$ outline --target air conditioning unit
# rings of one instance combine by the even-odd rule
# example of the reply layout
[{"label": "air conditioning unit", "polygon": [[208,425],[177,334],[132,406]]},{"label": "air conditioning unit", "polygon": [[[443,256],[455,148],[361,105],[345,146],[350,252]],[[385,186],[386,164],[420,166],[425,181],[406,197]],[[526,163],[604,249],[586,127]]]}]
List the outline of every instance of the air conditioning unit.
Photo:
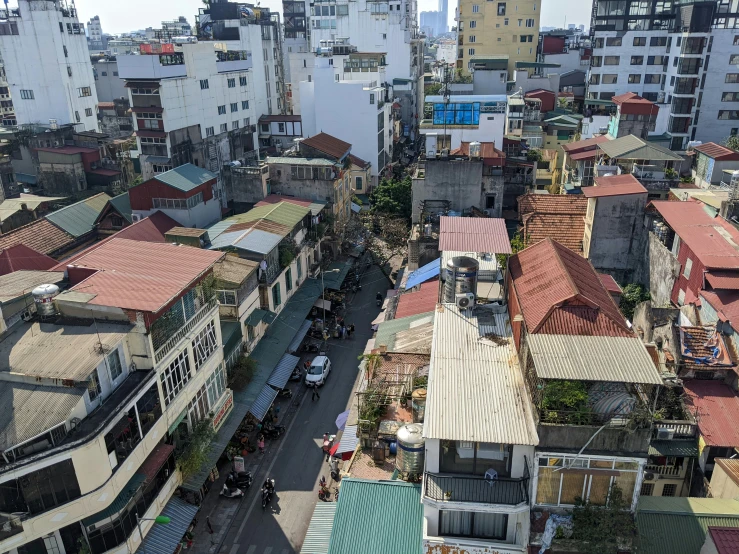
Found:
[{"label": "air conditioning unit", "polygon": [[657,440],[673,440],[675,431],[674,429],[662,428],[657,428]]},{"label": "air conditioning unit", "polygon": [[493,210],[491,209],[484,209],[483,211],[485,215],[486,215],[489,217],[493,217]]},{"label": "air conditioning unit", "polygon": [[455,302],[458,308],[462,309],[466,309],[474,306],[475,300],[475,293],[462,293],[455,295]]},{"label": "air conditioning unit", "polygon": [[646,472],[644,475],[644,480],[647,481],[651,481],[655,479],[655,474],[651,472]]}]

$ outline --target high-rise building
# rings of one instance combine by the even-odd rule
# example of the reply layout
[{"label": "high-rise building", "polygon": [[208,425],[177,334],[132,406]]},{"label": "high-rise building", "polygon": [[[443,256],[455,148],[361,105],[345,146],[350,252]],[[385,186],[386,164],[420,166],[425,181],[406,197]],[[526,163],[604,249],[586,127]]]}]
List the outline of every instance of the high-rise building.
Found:
[{"label": "high-rise building", "polygon": [[614,96],[632,92],[665,107],[660,112],[656,127],[658,133],[666,131],[670,137],[670,148],[681,151],[690,140],[720,141],[739,130],[739,57],[736,37],[739,27],[739,3],[724,1],[668,2],[657,0],[629,4],[619,7],[612,2],[596,0],[593,7],[591,29],[593,52],[586,100],[609,100]]},{"label": "high-rise building", "polygon": [[98,127],[96,108],[98,102],[84,25],[79,22],[75,8],[53,0],[20,0],[18,8],[9,10],[7,20],[0,22],[0,49],[18,124],[42,123],[75,124],[78,131],[96,131]]},{"label": "high-rise building", "polygon": [[448,32],[448,0],[438,0],[438,5],[437,34],[443,34]]},{"label": "high-rise building", "polygon": [[503,58],[507,60],[509,78],[512,78],[516,62],[535,62],[539,37],[539,28],[541,5],[541,0],[519,0],[515,2],[507,1],[460,0],[458,18],[458,46],[457,67],[467,73],[477,59]]},{"label": "high-rise building", "polygon": [[104,50],[105,48],[106,41],[103,36],[102,28],[99,16],[96,16],[90,19],[87,25],[87,37],[90,50]]},{"label": "high-rise building", "polygon": [[438,11],[425,11],[420,13],[420,25],[421,29],[431,29],[431,35],[435,36],[439,34],[438,24],[440,15]]}]

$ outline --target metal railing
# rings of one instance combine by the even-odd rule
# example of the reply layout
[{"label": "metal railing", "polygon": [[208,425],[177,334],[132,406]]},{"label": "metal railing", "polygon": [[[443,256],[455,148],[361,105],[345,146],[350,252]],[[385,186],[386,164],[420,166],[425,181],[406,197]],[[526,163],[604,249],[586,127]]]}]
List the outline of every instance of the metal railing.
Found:
[{"label": "metal railing", "polygon": [[192,329],[195,325],[203,319],[205,315],[218,306],[217,298],[214,298],[209,301],[199,310],[171,337],[157,350],[155,351],[154,358],[157,363],[181,341]]},{"label": "metal railing", "polygon": [[489,504],[517,505],[528,502],[528,476],[521,478],[498,477],[494,479],[474,476],[460,476],[425,473],[424,478],[425,496],[436,501],[461,502],[469,502]]},{"label": "metal railing", "polygon": [[687,421],[677,421],[661,420],[655,423],[655,439],[656,437],[657,430],[666,429],[672,429],[674,432],[674,438],[684,437],[689,438],[696,436],[697,426],[695,423]]},{"label": "metal railing", "polygon": [[680,475],[682,468],[674,466],[664,466],[660,465],[646,464],[645,467],[645,471],[652,472],[660,475],[672,477],[677,477]]}]

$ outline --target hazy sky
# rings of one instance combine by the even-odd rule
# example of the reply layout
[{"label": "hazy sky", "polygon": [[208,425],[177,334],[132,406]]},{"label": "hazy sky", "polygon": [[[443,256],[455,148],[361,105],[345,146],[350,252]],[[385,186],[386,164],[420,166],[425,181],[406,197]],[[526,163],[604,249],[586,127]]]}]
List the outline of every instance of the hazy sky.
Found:
[{"label": "hazy sky", "polygon": [[[80,20],[86,22],[95,15],[100,15],[103,31],[112,34],[152,27],[158,27],[161,21],[174,19],[182,14],[194,25],[194,16],[202,5],[201,0],[128,0],[124,2],[112,0],[75,0]],[[564,22],[571,23],[589,25],[590,11],[592,0],[542,0],[542,26],[562,26]],[[418,11],[437,10],[437,0],[418,0]],[[261,0],[263,6],[281,11],[281,0]],[[449,0],[449,17],[453,17],[456,0]]]}]

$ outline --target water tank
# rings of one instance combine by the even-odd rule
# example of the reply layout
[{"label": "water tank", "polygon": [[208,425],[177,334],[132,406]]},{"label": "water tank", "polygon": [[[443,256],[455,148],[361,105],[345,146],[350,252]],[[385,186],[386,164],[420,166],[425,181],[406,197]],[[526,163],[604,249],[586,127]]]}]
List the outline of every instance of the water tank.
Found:
[{"label": "water tank", "polygon": [[447,276],[444,287],[444,303],[455,303],[456,294],[472,293],[476,294],[479,264],[477,260],[464,256],[451,258],[447,263]]},{"label": "water tank", "polygon": [[414,422],[423,423],[424,421],[427,390],[424,388],[414,390],[411,396],[412,404],[412,410]]},{"label": "water tank", "polygon": [[43,317],[53,316],[58,314],[54,300],[54,298],[58,295],[60,290],[58,286],[53,284],[43,284],[32,290],[32,293],[38,314]]},{"label": "water tank", "polygon": [[470,159],[479,159],[481,155],[481,142],[474,141],[469,144],[469,155]]},{"label": "water tank", "polygon": [[396,467],[400,472],[408,474],[422,474],[424,470],[424,458],[425,442],[422,435],[423,429],[423,425],[416,423],[405,425],[398,430],[397,435],[397,444]]}]

